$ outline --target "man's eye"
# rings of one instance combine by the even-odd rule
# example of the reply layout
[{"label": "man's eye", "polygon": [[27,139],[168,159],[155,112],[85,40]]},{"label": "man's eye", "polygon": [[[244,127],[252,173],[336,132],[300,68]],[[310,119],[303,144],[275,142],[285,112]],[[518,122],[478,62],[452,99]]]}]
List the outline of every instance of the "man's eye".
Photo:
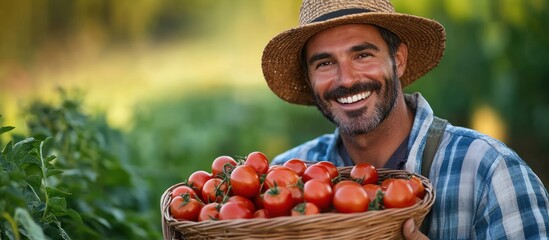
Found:
[{"label": "man's eye", "polygon": [[359,58],[364,58],[368,57],[373,56],[372,54],[368,53],[361,53],[356,57]]},{"label": "man's eye", "polygon": [[326,62],[321,62],[316,65],[316,67],[317,69],[321,67],[330,65],[333,63],[329,61],[324,61]]}]

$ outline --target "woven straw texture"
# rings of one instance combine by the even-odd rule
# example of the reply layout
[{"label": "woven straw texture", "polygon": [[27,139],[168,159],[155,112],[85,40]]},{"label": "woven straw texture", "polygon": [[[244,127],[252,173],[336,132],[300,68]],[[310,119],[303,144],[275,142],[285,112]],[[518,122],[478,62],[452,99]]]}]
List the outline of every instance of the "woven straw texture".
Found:
[{"label": "woven straw texture", "polygon": [[[265,79],[270,89],[283,100],[292,103],[306,105],[314,105],[315,101],[308,83],[306,74],[301,63],[302,50],[308,38],[321,31],[333,27],[346,24],[370,24],[382,27],[395,33],[408,48],[408,58],[406,70],[400,79],[402,87],[406,87],[438,65],[444,53],[446,37],[444,27],[439,23],[430,19],[396,12],[388,0],[304,0],[300,9],[299,26],[285,31],[272,38],[264,49],[262,59],[262,68]],[[348,9],[360,9],[372,12],[360,13],[340,16],[323,21],[313,21],[316,19],[331,13]]]},{"label": "woven straw texture", "polygon": [[[426,215],[430,210],[435,198],[435,194],[431,184],[428,179],[420,175],[400,170],[394,170],[378,169],[380,182],[384,179],[393,177],[405,178],[412,174],[418,176],[423,182],[426,192],[424,199],[413,206],[406,208],[399,208],[348,214],[338,213],[323,213],[318,215],[291,217],[280,217],[268,219],[250,219],[196,222],[188,221],[180,221],[173,218],[169,212],[169,206],[171,191],[182,183],[177,184],[167,189],[161,197],[162,224],[164,239],[333,239],[402,239],[401,229],[404,221],[410,218],[414,218],[417,226],[421,225]],[[347,179],[352,167],[341,167],[340,172],[343,179]]]}]

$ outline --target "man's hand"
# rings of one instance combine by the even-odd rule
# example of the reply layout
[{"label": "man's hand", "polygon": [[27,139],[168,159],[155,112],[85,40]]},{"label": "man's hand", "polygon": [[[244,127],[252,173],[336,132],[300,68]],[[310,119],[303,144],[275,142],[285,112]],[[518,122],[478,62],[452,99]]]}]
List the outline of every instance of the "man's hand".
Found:
[{"label": "man's hand", "polygon": [[415,224],[414,219],[408,219],[403,225],[403,234],[405,239],[410,240],[421,240],[428,239],[426,236],[421,233],[419,229]]}]

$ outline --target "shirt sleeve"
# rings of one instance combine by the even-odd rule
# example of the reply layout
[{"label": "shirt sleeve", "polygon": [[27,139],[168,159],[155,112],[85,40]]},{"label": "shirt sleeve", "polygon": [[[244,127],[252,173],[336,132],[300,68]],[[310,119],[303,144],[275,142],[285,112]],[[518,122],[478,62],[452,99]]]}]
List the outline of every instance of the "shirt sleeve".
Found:
[{"label": "shirt sleeve", "polygon": [[474,132],[460,128],[452,128],[442,143],[438,161],[433,162],[436,170],[430,178],[436,191],[436,199],[431,212],[429,237],[435,239],[547,239],[547,232],[549,225],[548,193],[543,184],[530,167],[513,151],[500,142],[486,136],[481,136]]},{"label": "shirt sleeve", "polygon": [[481,191],[481,200],[479,203],[478,214],[473,223],[473,237],[476,239],[546,239],[549,225],[548,193],[541,181],[525,163],[515,154],[500,156],[488,170],[487,177],[486,188]]}]

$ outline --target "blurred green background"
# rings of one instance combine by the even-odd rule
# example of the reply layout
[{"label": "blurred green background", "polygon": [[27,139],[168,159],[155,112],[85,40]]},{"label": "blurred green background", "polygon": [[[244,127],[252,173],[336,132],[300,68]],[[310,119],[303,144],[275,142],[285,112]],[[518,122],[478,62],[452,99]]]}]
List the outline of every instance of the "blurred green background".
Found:
[{"label": "blurred green background", "polygon": [[[160,230],[159,198],[165,189],[186,179],[192,171],[209,170],[211,161],[219,155],[244,156],[252,151],[260,150],[270,158],[287,149],[320,134],[332,132],[333,128],[314,108],[292,105],[284,102],[271,93],[263,79],[260,64],[262,50],[271,37],[297,24],[299,0],[115,0],[0,0],[0,114],[4,125],[15,126],[18,133],[30,133],[26,123],[32,113],[31,102],[54,104],[61,102],[57,88],[61,87],[80,96],[85,114],[104,117],[106,127],[120,132],[124,145],[113,152],[134,175],[139,183],[130,187],[139,188],[146,201],[142,210],[150,214],[150,225]],[[407,92],[420,91],[427,99],[438,116],[448,119],[452,124],[473,128],[501,140],[518,152],[548,186],[549,174],[541,170],[549,166],[549,84],[549,62],[545,59],[549,52],[549,3],[544,0],[393,0],[396,10],[437,20],[445,26],[447,33],[447,46],[445,55],[438,67],[408,88]]]}]

